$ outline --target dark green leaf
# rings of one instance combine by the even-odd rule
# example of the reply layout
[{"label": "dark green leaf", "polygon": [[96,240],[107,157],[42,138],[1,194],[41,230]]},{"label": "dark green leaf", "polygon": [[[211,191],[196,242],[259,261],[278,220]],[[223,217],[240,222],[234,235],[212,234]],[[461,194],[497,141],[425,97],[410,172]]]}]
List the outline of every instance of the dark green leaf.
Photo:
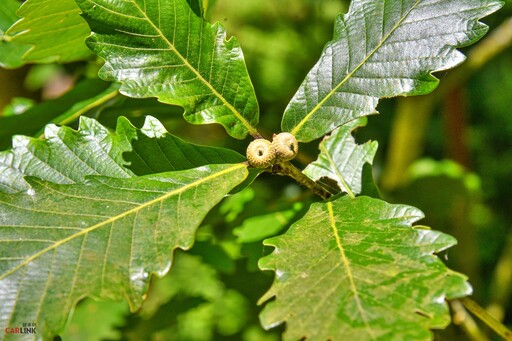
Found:
[{"label": "dark green leaf", "polygon": [[164,126],[155,118],[148,116],[142,128],[137,130],[126,118],[120,118],[118,122],[117,131],[127,138],[133,149],[131,151],[124,154],[124,159],[131,164],[127,167],[137,175],[145,175],[169,171],[184,170],[210,164],[227,164],[245,162],[246,158],[238,153],[229,149],[196,145],[185,141],[168,133]]},{"label": "dark green leaf", "polygon": [[95,79],[81,81],[71,90],[59,98],[41,103],[32,107],[21,115],[6,117],[0,117],[0,148],[4,149],[10,146],[12,135],[26,135],[37,136],[41,134],[44,127],[47,123],[64,124],[68,124],[78,119],[80,115],[104,105],[114,98],[117,93],[117,86]]},{"label": "dark green leaf", "polygon": [[464,276],[449,270],[434,254],[452,246],[456,242],[454,238],[436,231],[412,228],[411,224],[423,217],[422,212],[413,207],[389,204],[383,201],[366,197],[349,198],[345,196],[332,202],[313,204],[307,214],[293,225],[285,234],[266,240],[264,244],[275,247],[274,252],[260,261],[260,268],[277,272],[274,284],[260,301],[276,298],[267,304],[261,315],[262,325],[267,328],[286,322],[285,340],[401,340],[431,340],[430,328],[444,328],[451,320],[446,300],[471,294],[471,289]]},{"label": "dark green leaf", "polygon": [[35,321],[38,326],[38,337],[48,339],[62,329],[75,303],[86,295],[116,300],[127,299],[132,311],[138,308],[148,287],[150,274],[155,273],[161,276],[167,272],[171,264],[173,250],[177,248],[188,249],[193,245],[195,231],[208,211],[222,199],[230,190],[247,177],[247,167],[243,164],[230,165],[214,165],[178,172],[163,173],[151,176],[127,179],[119,179],[103,177],[91,177],[83,184],[59,185],[31,179],[28,193],[0,194],[0,327],[18,326],[27,321]]},{"label": "dark green leaf", "polygon": [[464,57],[456,48],[474,43],[486,33],[488,27],[477,20],[501,8],[503,1],[473,0],[443,1],[432,0],[353,0],[347,15],[339,15],[335,23],[334,38],[325,47],[320,59],[310,72],[286,109],[281,129],[292,132],[299,141],[307,142],[322,136],[337,127],[358,117],[374,114],[379,98],[403,95],[415,95],[428,93],[437,86],[438,80],[430,73],[451,68],[464,61]]},{"label": "dark green leaf", "polygon": [[362,176],[363,166],[367,163],[372,164],[378,146],[378,142],[368,142],[363,145],[357,145],[351,134],[354,129],[366,125],[366,117],[353,121],[333,131],[331,135],[325,139],[320,144],[320,153],[318,159],[312,163],[308,165],[304,171],[306,175],[316,181],[326,177],[334,180],[342,191],[354,194],[359,194],[362,189]]},{"label": "dark green leaf", "polygon": [[90,33],[88,26],[84,19],[79,16],[80,11],[73,0],[60,0],[56,1],[40,0],[26,0],[20,8],[17,13],[22,19],[12,26],[6,33],[14,43],[29,45],[33,46],[23,57],[24,62],[36,62],[41,63],[58,61],[63,63],[85,59],[92,54],[85,44],[85,39]]},{"label": "dark green leaf", "polygon": [[76,0],[94,33],[88,41],[90,47],[100,56],[106,60],[99,76],[107,80],[122,82],[120,92],[132,97],[158,97],[160,101],[181,106],[185,109],[185,118],[193,124],[218,123],[222,124],[231,136],[242,139],[248,134],[257,135],[255,127],[258,121],[258,106],[253,88],[248,75],[239,43],[234,37],[226,41],[226,33],[220,24],[211,25],[195,15],[186,0],[132,0],[113,3],[106,0]]},{"label": "dark green leaf", "polygon": [[[136,129],[126,118],[120,118],[118,122],[118,133],[126,137],[132,148],[132,150],[123,154],[124,158],[130,164],[126,166],[137,175],[145,175],[168,171],[184,170],[210,164],[223,164],[238,163],[246,161],[246,157],[230,149],[196,145],[185,141],[168,133],[161,123],[155,118],[148,116],[142,129]],[[236,193],[242,190],[251,184],[258,176],[262,171],[258,169],[250,168],[248,178],[242,183],[234,188],[232,193]]]}]

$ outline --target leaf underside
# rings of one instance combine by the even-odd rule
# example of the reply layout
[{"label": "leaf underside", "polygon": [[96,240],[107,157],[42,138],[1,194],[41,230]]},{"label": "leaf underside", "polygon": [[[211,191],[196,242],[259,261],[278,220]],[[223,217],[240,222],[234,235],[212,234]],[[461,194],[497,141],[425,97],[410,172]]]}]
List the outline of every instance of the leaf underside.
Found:
[{"label": "leaf underside", "polygon": [[445,300],[470,294],[471,289],[464,276],[449,270],[434,254],[455,244],[454,238],[436,231],[411,228],[411,224],[422,218],[422,213],[416,208],[400,205],[393,205],[367,197],[348,198],[344,197],[331,202],[314,204],[303,218],[292,225],[285,234],[266,240],[264,244],[275,247],[274,253],[260,260],[260,268],[277,272],[274,284],[259,302],[275,298],[265,306],[260,317],[263,326],[268,329],[286,321],[285,340],[307,339],[312,341],[339,340],[431,340],[430,328],[444,328],[451,320]]},{"label": "leaf underside", "polygon": [[99,74],[105,80],[121,82],[121,93],[133,97],[157,97],[161,102],[183,106],[185,119],[193,124],[221,123],[232,137],[242,139],[249,133],[253,135],[257,134],[255,127],[258,121],[258,106],[253,88],[247,72],[240,46],[235,37],[226,41],[226,33],[220,24],[211,25],[197,16],[185,0],[130,0],[126,1],[94,0],[76,0],[90,26],[93,34],[87,41],[92,50],[106,61]]},{"label": "leaf underside", "polygon": [[318,159],[310,164],[305,168],[304,173],[313,180],[318,181],[325,177],[332,179],[336,182],[341,191],[356,194],[362,193],[363,185],[362,180],[363,168],[366,163],[371,165],[379,144],[376,141],[372,142],[368,142],[362,145],[357,145],[351,134],[354,129],[366,125],[366,118],[360,118],[344,125],[338,128],[329,136],[320,143],[320,153]]},{"label": "leaf underside", "polygon": [[32,179],[28,180],[31,187],[27,193],[5,194],[0,193],[0,302],[0,328],[18,326],[27,321],[37,321],[38,334],[33,337],[49,338],[62,330],[71,309],[78,300],[86,296],[92,296],[117,300],[126,299],[133,310],[140,306],[151,273],[162,275],[168,271],[172,258],[172,251],[176,248],[188,249],[193,245],[195,231],[208,211],[247,176],[247,167],[243,164],[229,165],[211,165],[184,171],[164,173],[145,177],[122,179],[102,177],[89,177],[85,184],[59,185]]},{"label": "leaf underside", "polygon": [[456,48],[474,43],[486,33],[488,27],[477,20],[501,8],[503,3],[499,1],[477,0],[353,0],[347,15],[339,15],[336,20],[333,40],[326,45],[317,63],[311,70],[286,109],[282,122],[282,130],[292,132],[299,141],[307,142],[322,136],[339,126],[356,118],[375,113],[379,98],[429,93],[437,86],[438,80],[430,73],[451,68],[464,61],[464,57]]}]

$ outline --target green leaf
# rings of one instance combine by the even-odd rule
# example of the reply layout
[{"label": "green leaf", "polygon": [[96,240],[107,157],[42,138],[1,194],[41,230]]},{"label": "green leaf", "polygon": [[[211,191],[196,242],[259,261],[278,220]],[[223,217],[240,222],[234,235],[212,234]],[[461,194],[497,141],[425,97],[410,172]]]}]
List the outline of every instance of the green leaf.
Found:
[{"label": "green leaf", "polygon": [[430,73],[451,68],[464,61],[464,56],[455,48],[472,44],[486,33],[488,27],[477,20],[501,8],[502,1],[475,0],[440,1],[435,0],[353,0],[347,15],[338,16],[335,23],[334,38],[325,47],[319,60],[309,73],[286,109],[282,122],[282,131],[290,131],[300,141],[307,142],[322,136],[335,128],[356,118],[375,113],[379,98],[429,93],[437,86],[438,80]]},{"label": "green leaf", "polygon": [[91,299],[87,299],[80,302],[73,313],[73,317],[63,333],[60,334],[62,340],[87,341],[120,340],[121,334],[115,327],[123,324],[125,315],[129,314],[129,308],[126,302],[99,301],[95,301]]},{"label": "green leaf", "polygon": [[362,176],[363,166],[367,163],[372,164],[378,145],[377,141],[372,142],[368,142],[362,145],[357,145],[351,134],[354,129],[366,125],[367,118],[363,118],[353,121],[333,131],[331,135],[322,141],[319,146],[320,152],[318,159],[306,167],[304,174],[316,181],[324,177],[334,180],[342,191],[353,194],[359,194],[362,189]]},{"label": "green leaf", "polygon": [[0,3],[0,35],[3,35],[6,30],[15,22],[19,19],[16,13],[20,5],[20,2],[16,0],[5,0]]},{"label": "green leaf", "polygon": [[22,57],[30,47],[26,45],[12,42],[10,38],[4,32],[20,18],[15,14],[20,5],[20,2],[16,0],[4,0],[0,2],[0,67],[10,69],[19,67],[24,64]]},{"label": "green leaf", "polygon": [[[185,141],[168,133],[164,126],[156,119],[147,115],[144,125],[141,129],[135,129],[128,120],[124,118],[118,119],[118,133],[126,137],[132,148],[131,151],[123,154],[124,159],[130,164],[126,166],[137,175],[144,175],[170,171],[184,170],[211,164],[228,164],[246,162],[246,157],[232,150],[223,148],[197,145]],[[236,193],[242,190],[251,184],[262,172],[260,169],[250,168],[249,175],[245,181],[233,189],[232,193]]]},{"label": "green leaf", "polygon": [[76,0],[94,33],[88,40],[89,46],[106,62],[100,72],[100,77],[106,80],[122,82],[121,93],[136,98],[156,97],[163,102],[181,106],[185,109],[184,118],[193,124],[221,123],[231,136],[241,139],[248,134],[258,135],[255,126],[258,121],[258,106],[253,88],[248,75],[239,42],[234,38],[227,40],[224,28],[219,24],[211,25],[195,15],[186,0],[134,0],[113,2],[106,0]]},{"label": "green leaf", "polygon": [[294,205],[291,209],[248,218],[244,220],[242,226],[236,228],[232,231],[237,237],[237,243],[250,243],[260,241],[266,238],[277,234],[286,227],[302,208],[302,204],[299,202]]},{"label": "green leaf", "polygon": [[126,118],[120,118],[117,127],[118,133],[124,135],[128,140],[132,146],[132,150],[124,155],[125,160],[131,164],[127,167],[137,175],[144,175],[170,171],[189,169],[209,164],[227,164],[245,162],[246,158],[233,150],[222,148],[196,145],[185,141],[168,133],[164,126],[155,118],[148,116],[142,128],[137,130]]},{"label": "green leaf", "polygon": [[[116,132],[111,132],[96,121],[86,117],[81,117],[78,131],[65,127],[58,127],[52,124],[45,127],[45,140],[22,136],[14,136],[12,150],[0,152],[0,191],[9,192],[28,190],[30,186],[26,182],[23,177],[30,176],[61,184],[70,184],[83,181],[89,175],[102,175],[111,177],[126,178],[138,175],[146,175],[170,171],[184,170],[212,164],[233,164],[246,161],[245,157],[233,151],[227,149],[195,145],[184,141],[168,133],[158,120],[148,115],[142,129],[137,129],[124,117],[119,118]],[[74,104],[61,118],[103,102],[115,95],[116,90],[110,87],[93,98]],[[260,172],[256,170],[250,170],[248,178],[232,191],[237,192],[250,184]],[[73,96],[58,103],[57,107],[65,108]],[[42,106],[47,108],[52,107],[51,103]],[[38,109],[34,114],[40,113]]]},{"label": "green leaf", "polygon": [[87,175],[103,175],[113,177],[125,178],[132,177],[133,173],[124,167],[123,153],[129,151],[131,147],[124,137],[110,132],[96,121],[85,117],[81,118],[78,132],[68,127],[58,127],[54,125],[48,125],[45,130],[45,140],[41,140],[24,136],[15,136],[12,143],[14,148],[0,153],[0,191],[11,192],[29,190],[30,186],[23,176],[31,176],[56,183],[63,184],[70,184],[84,181]]},{"label": "green leaf", "polygon": [[23,57],[23,61],[30,62],[44,63],[57,61],[62,63],[82,60],[89,57],[91,54],[85,43],[85,39],[90,33],[89,27],[83,18],[79,15],[80,11],[76,4],[71,0],[47,1],[49,0],[27,0],[20,8],[17,13],[22,19],[12,26],[6,33],[13,42],[26,45],[31,45],[32,47]]},{"label": "green leaf", "polygon": [[471,294],[471,289],[464,276],[448,269],[435,254],[457,243],[454,238],[436,231],[412,228],[411,224],[424,216],[417,208],[401,205],[392,205],[380,200],[367,197],[349,198],[345,196],[332,202],[313,204],[307,214],[293,225],[285,234],[266,240],[265,244],[275,247],[274,253],[260,260],[261,269],[276,271],[276,276],[273,285],[260,301],[276,298],[267,304],[260,317],[264,327],[270,328],[286,321],[287,327],[283,340],[305,339],[310,340],[431,340],[430,328],[444,328],[451,320],[445,299],[451,299]]},{"label": "green leaf", "polygon": [[[226,288],[217,271],[209,265],[201,261],[201,257],[179,252],[176,256],[172,270],[167,276],[153,281],[146,300],[138,314],[141,318],[136,320],[139,325],[129,326],[126,334],[131,335],[136,331],[148,339],[157,339],[158,334],[171,334],[171,337],[161,337],[162,339],[197,340],[213,340],[212,336],[216,331],[222,335],[231,335],[241,330],[247,322],[248,308],[248,302],[240,293]],[[166,323],[164,329],[160,320],[164,315]],[[186,304],[187,298],[190,302],[195,299],[195,304]],[[143,328],[146,329],[146,335],[141,334]]]},{"label": "green leaf", "polygon": [[188,249],[193,245],[195,231],[208,211],[215,205],[235,186],[247,177],[247,166],[243,164],[230,165],[214,165],[178,172],[163,173],[151,176],[127,179],[119,179],[103,177],[90,177],[84,184],[62,185],[49,183],[34,179],[29,180],[31,187],[26,193],[0,194],[0,319],[1,330],[9,326],[17,326],[28,321],[36,321],[41,337],[47,339],[61,331],[76,301],[86,296],[91,296],[116,300],[127,299],[132,311],[138,308],[148,287],[150,273],[162,276],[168,271],[171,264],[173,250],[177,248]]},{"label": "green leaf", "polygon": [[81,115],[93,109],[97,109],[108,104],[118,94],[117,90],[118,86],[114,85],[95,79],[81,81],[71,90],[59,98],[41,103],[30,108],[22,114],[8,117],[0,117],[0,148],[6,148],[10,146],[12,135],[19,135],[17,134],[37,136],[41,134],[45,125],[52,123],[63,125],[71,123],[78,119]]},{"label": "green leaf", "polygon": [[[22,97],[14,97],[9,104],[6,105],[3,109],[3,114],[4,115],[0,114],[0,123],[1,123],[3,117],[12,116],[16,116],[20,115],[24,113],[34,106],[37,103],[33,99]],[[3,125],[0,124],[0,128],[1,126],[3,129]]]}]

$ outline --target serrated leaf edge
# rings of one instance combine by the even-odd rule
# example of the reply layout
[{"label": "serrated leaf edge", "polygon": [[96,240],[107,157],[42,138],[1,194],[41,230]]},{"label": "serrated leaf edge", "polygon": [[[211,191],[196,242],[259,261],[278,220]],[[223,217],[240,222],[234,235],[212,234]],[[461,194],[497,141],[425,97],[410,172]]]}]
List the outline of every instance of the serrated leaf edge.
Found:
[{"label": "serrated leaf edge", "polygon": [[[153,22],[147,15],[139,5],[134,1],[126,1],[133,4],[143,17],[137,19],[143,19],[147,21],[150,25],[157,33],[162,40],[167,44],[172,52],[176,54],[188,69],[192,71],[197,78],[218,98],[221,100],[221,101],[235,116],[246,128],[251,136],[259,136],[258,132],[221,94],[191,65],[188,61],[175,47],[167,38],[163,33]],[[103,7],[106,11],[111,12],[117,15],[121,15],[121,14],[110,9],[100,5],[91,0],[88,0],[98,6]],[[199,18],[200,20],[204,21],[204,19]],[[214,26],[212,24],[212,29]]]},{"label": "serrated leaf edge", "polygon": [[309,120],[312,115],[318,111],[329,98],[335,94],[337,90],[349,80],[353,75],[356,72],[379,50],[386,41],[395,31],[408,16],[412,10],[414,10],[421,0],[417,0],[411,7],[400,19],[393,27],[381,40],[373,50],[368,53],[365,57],[351,72],[346,75],[344,79],[340,82],[305,116],[291,131],[292,135],[297,135],[298,132],[305,123]]},{"label": "serrated leaf edge", "polygon": [[[94,230],[129,215],[137,212],[158,202],[160,202],[177,194],[179,194],[202,183],[209,181],[218,177],[236,170],[248,167],[242,163],[240,164],[236,164],[217,173],[209,175],[175,190],[169,192],[136,207],[109,218],[101,222],[82,230],[77,233],[58,241],[29,257],[15,267],[0,275],[0,280],[5,278],[24,267],[34,260],[52,250],[80,236],[85,235]],[[14,206],[14,205],[4,202],[5,205]]]}]

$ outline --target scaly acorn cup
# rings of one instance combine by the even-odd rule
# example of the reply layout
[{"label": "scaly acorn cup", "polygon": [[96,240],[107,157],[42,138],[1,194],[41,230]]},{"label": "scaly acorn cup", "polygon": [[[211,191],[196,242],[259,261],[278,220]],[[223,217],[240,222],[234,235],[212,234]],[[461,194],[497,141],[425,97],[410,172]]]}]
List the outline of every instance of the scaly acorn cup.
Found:
[{"label": "scaly acorn cup", "polygon": [[252,141],[247,148],[246,155],[250,165],[256,168],[267,168],[271,166],[275,161],[276,157],[276,153],[273,147],[271,142],[265,139],[257,139]]},{"label": "scaly acorn cup", "polygon": [[287,132],[283,132],[278,134],[274,134],[273,138],[272,145],[276,153],[276,157],[278,161],[288,161],[294,159],[298,152],[298,143],[294,135]]}]

